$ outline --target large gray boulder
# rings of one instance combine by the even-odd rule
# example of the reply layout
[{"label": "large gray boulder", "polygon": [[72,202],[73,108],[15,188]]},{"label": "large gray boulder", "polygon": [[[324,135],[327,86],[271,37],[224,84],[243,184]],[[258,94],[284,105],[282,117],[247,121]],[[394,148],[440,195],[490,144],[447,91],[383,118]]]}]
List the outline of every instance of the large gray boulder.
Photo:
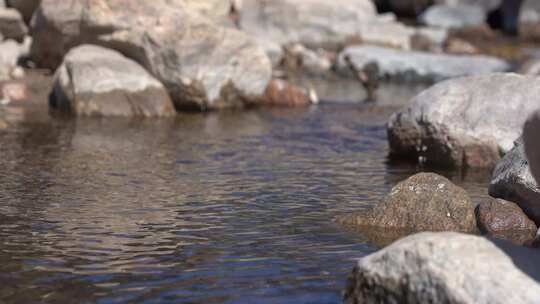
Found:
[{"label": "large gray boulder", "polygon": [[540,86],[536,77],[498,73],[450,80],[438,84],[424,91],[414,98],[409,106],[393,115],[388,124],[388,135],[392,156],[411,158],[427,164],[451,167],[476,167],[493,168],[504,154],[513,148],[514,142],[520,135],[527,116],[538,108],[538,97],[540,93]]},{"label": "large gray boulder", "polygon": [[374,62],[378,65],[381,78],[382,77],[410,80],[438,81],[458,77],[507,71],[510,67],[508,63],[500,59],[486,56],[463,56],[443,54],[437,54],[425,52],[397,50],[392,48],[360,45],[346,48],[340,55],[338,61],[338,68],[340,72],[346,74],[350,70],[344,57],[349,57],[358,70],[362,70],[367,65]]},{"label": "large gray boulder", "polygon": [[39,5],[41,1],[42,0],[7,0],[7,4],[9,7],[17,9],[22,15],[26,23],[30,23],[33,14]]},{"label": "large gray boulder", "polygon": [[429,26],[448,28],[462,28],[470,26],[476,26],[484,24],[486,20],[486,12],[480,7],[476,5],[456,4],[458,5],[436,5],[427,9],[420,17],[421,22]]},{"label": "large gray boulder", "polygon": [[531,173],[528,161],[524,149],[523,143],[520,139],[516,145],[497,165],[492,176],[489,188],[489,194],[494,197],[511,201],[516,203],[523,209],[526,214],[538,224],[540,224],[540,190],[536,181]]},{"label": "large gray boulder", "polygon": [[241,29],[257,37],[264,37],[280,44],[299,43],[309,47],[335,47],[358,35],[358,31],[364,23],[372,21],[376,18],[376,10],[371,0],[343,0],[337,4],[331,1],[323,0],[274,0],[270,1],[250,0],[243,0],[243,4],[240,23]]},{"label": "large gray boulder", "polygon": [[431,173],[419,173],[396,185],[385,199],[371,209],[343,217],[339,219],[341,223],[358,227],[362,231],[368,232],[366,237],[370,238],[369,232],[373,230],[378,234],[389,234],[388,238],[383,236],[379,239],[391,239],[418,232],[433,231],[476,232],[474,205],[464,189],[460,188],[444,177]]},{"label": "large gray boulder", "polygon": [[135,62],[115,51],[92,45],[83,45],[73,49],[66,55],[63,63],[56,72],[54,88],[51,97],[51,103],[55,108],[81,116],[123,116],[130,117],[134,116],[151,117],[171,116],[175,114],[175,109],[163,85]]},{"label": "large gray boulder", "polygon": [[[421,303],[474,304],[536,304],[540,298],[540,285],[516,266],[511,256],[490,241],[482,237],[452,233],[423,233],[403,239],[380,251],[359,260],[348,281],[344,302],[348,304],[358,303],[369,304],[416,304]],[[531,249],[509,247],[524,254],[524,258],[537,258],[537,253]]]},{"label": "large gray boulder", "polygon": [[86,43],[96,44],[115,49],[138,62],[165,85],[177,108],[202,110],[241,107],[248,103],[252,103],[263,94],[271,77],[272,69],[270,61],[264,51],[247,35],[237,30],[219,26],[203,16],[188,3],[181,0],[158,0],[154,1],[138,0],[69,0],[63,1],[43,0],[35,15],[32,28],[34,42],[32,46],[32,54],[35,61],[42,67],[56,68],[60,63],[65,53],[72,47]]}]

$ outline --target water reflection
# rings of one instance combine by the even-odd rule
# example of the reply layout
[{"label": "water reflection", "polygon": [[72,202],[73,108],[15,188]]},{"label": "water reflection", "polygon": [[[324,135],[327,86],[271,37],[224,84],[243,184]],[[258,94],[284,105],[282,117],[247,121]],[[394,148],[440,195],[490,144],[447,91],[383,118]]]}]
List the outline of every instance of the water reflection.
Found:
[{"label": "water reflection", "polygon": [[[51,119],[21,121],[0,132],[0,258],[0,302],[61,302],[100,301],[109,303],[131,301],[206,303],[256,302],[261,303],[337,303],[354,259],[374,251],[375,247],[364,242],[361,234],[348,232],[332,222],[335,216],[377,203],[395,183],[420,169],[409,166],[388,164],[385,122],[396,106],[367,106],[356,104],[324,104],[310,109],[235,112],[200,115],[188,114],[166,120],[81,119],[77,120]],[[458,180],[475,195],[482,197],[485,181]]]}]

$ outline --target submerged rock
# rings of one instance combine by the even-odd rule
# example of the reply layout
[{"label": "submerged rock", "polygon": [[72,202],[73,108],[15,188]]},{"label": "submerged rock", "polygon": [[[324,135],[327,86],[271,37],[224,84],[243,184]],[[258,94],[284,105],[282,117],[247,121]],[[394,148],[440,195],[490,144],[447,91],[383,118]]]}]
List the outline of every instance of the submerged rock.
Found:
[{"label": "submerged rock", "polygon": [[536,181],[532,175],[529,166],[525,153],[522,141],[518,141],[513,149],[497,164],[492,177],[489,188],[489,194],[494,197],[512,201],[519,205],[528,216],[538,224],[540,224],[540,190]]},{"label": "submerged rock", "polygon": [[452,233],[422,233],[401,240],[380,251],[359,260],[349,279],[343,301],[348,304],[359,303],[386,303],[390,304],[399,303],[405,304],[430,303],[465,304],[471,303],[482,304],[503,304],[507,303],[526,304],[537,303],[540,298],[540,285],[518,268],[512,259],[505,250],[509,248],[521,254],[523,259],[534,259],[539,256],[535,250],[506,245],[505,249],[482,237]]},{"label": "submerged rock", "polygon": [[486,12],[480,7],[476,5],[457,4],[455,5],[436,5],[429,8],[420,16],[420,20],[425,24],[429,26],[448,28],[461,28],[471,26],[476,26],[484,24],[486,20]]},{"label": "submerged rock", "polygon": [[174,106],[162,84],[149,74],[138,64],[115,51],[92,45],[84,45],[73,49],[67,54],[62,65],[56,72],[54,88],[51,94],[51,104],[54,108],[83,116],[140,116],[147,117],[170,116],[175,114]]},{"label": "submerged rock", "polygon": [[373,62],[377,63],[382,77],[396,78],[400,79],[413,80],[438,81],[456,77],[507,71],[510,67],[508,63],[500,59],[486,56],[462,56],[412,51],[407,51],[371,46],[352,46],[347,48],[340,54],[338,62],[338,68],[340,72],[347,71],[347,65],[344,58],[348,56],[359,70],[366,65]]},{"label": "submerged rock", "polygon": [[536,235],[538,229],[534,222],[528,218],[520,207],[514,203],[500,199],[490,199],[483,202],[477,206],[476,213],[478,226],[481,232],[491,236],[507,240],[520,245],[532,243]]},{"label": "submerged rock", "polygon": [[460,188],[444,177],[431,173],[421,173],[411,177],[395,186],[384,200],[371,209],[353,215],[349,215],[339,219],[341,223],[360,227],[364,230],[376,229],[379,234],[388,233],[394,233],[396,237],[418,232],[431,231],[443,231],[472,232],[476,231],[476,226],[474,210],[474,206],[464,189]]},{"label": "submerged rock", "polygon": [[36,14],[32,29],[34,41],[32,48],[32,57],[39,66],[54,68],[60,63],[63,56],[70,48],[85,43],[97,44],[115,49],[138,62],[165,85],[177,108],[182,109],[209,110],[243,106],[261,97],[264,92],[271,77],[272,69],[270,61],[262,48],[248,35],[237,30],[216,25],[182,0],[95,0],[85,5],[77,0],[58,1],[54,0],[43,0]]},{"label": "submerged rock", "polygon": [[413,99],[409,106],[392,116],[388,124],[388,135],[392,156],[409,158],[431,165],[451,167],[474,167],[493,168],[505,153],[512,149],[515,140],[520,136],[523,125],[528,115],[538,108],[537,97],[540,93],[540,88],[537,78],[513,74],[490,74],[449,80],[438,84],[421,93]]}]

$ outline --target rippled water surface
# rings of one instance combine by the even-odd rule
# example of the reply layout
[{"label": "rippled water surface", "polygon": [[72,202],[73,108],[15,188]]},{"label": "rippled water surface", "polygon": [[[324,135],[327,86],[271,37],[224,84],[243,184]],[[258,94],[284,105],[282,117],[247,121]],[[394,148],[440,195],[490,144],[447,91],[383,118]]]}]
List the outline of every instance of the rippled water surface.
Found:
[{"label": "rippled water surface", "polygon": [[[173,120],[67,119],[33,118],[21,109],[0,109],[4,121],[0,136],[0,302],[15,303],[129,302],[224,303],[339,303],[346,278],[356,259],[376,250],[373,245],[366,244],[360,233],[350,233],[332,221],[336,216],[376,204],[395,183],[415,172],[416,167],[388,164],[385,124],[389,115],[400,107],[395,105],[368,106],[357,103],[326,103],[313,108],[182,115]],[[484,196],[486,175],[472,180],[455,175],[453,180],[466,187],[475,199]]]}]

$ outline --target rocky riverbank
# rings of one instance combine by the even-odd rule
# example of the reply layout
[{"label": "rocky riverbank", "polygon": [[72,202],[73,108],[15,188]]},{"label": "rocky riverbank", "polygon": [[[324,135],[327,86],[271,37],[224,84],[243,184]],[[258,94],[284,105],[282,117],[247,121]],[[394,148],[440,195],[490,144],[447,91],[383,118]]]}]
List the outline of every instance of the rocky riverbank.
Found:
[{"label": "rocky riverbank", "polygon": [[[474,202],[464,190],[442,176],[422,172],[397,184],[378,206],[339,218],[341,224],[355,227],[368,238],[395,243],[359,261],[352,275],[345,294],[346,303],[536,303],[540,297],[538,268],[523,268],[524,259],[536,258],[540,220],[539,190],[540,152],[536,134],[540,128],[537,99],[540,94],[539,75],[540,8],[535,1],[363,0],[344,0],[338,3],[326,0],[64,0],[0,0],[0,80],[2,85],[0,111],[11,111],[10,104],[24,104],[27,108],[39,107],[31,102],[39,99],[42,113],[67,114],[70,118],[79,116],[164,118],[176,116],[178,112],[197,112],[235,110],[258,107],[305,107],[319,103],[321,98],[312,83],[331,79],[336,83],[353,79],[365,94],[365,102],[376,102],[385,83],[397,82],[411,86],[420,84],[429,86],[390,118],[387,127],[390,159],[405,159],[425,170],[438,167],[468,170],[494,170],[489,192],[492,198],[481,202]],[[0,129],[9,128],[9,122],[0,117]],[[298,74],[307,82],[296,82]]]}]

